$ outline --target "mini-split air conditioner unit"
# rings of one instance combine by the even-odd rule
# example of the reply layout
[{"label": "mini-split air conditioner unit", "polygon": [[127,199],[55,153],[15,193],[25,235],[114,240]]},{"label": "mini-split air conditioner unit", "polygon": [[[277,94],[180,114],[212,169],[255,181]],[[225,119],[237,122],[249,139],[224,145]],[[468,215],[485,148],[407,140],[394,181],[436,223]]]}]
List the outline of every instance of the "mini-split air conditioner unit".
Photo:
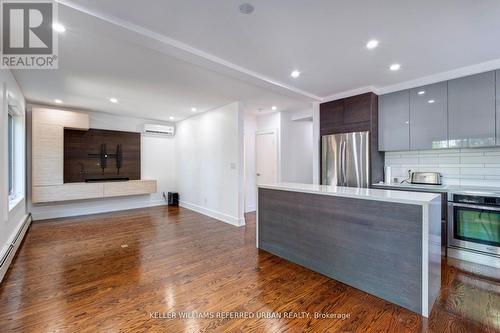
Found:
[{"label": "mini-split air conditioner unit", "polygon": [[161,135],[165,136],[172,137],[175,135],[175,128],[174,126],[170,126],[153,124],[145,124],[144,127],[143,132],[146,134],[152,134]]}]

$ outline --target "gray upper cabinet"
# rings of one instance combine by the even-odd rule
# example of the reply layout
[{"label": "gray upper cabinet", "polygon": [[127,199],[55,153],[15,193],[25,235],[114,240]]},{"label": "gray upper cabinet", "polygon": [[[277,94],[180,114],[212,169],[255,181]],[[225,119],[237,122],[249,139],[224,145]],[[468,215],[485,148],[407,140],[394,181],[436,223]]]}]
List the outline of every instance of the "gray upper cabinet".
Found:
[{"label": "gray upper cabinet", "polygon": [[449,148],[462,147],[486,147],[495,145],[495,92],[495,72],[493,71],[448,81],[448,102]]},{"label": "gray upper cabinet", "polygon": [[496,73],[496,145],[500,147],[500,70],[497,70]]},{"label": "gray upper cabinet", "polygon": [[409,90],[404,90],[380,96],[379,99],[379,151],[392,151],[409,150],[410,145],[409,140]]},{"label": "gray upper cabinet", "polygon": [[448,147],[448,126],[447,122],[448,118],[447,113],[447,81],[416,88],[410,90],[410,149],[413,150],[439,149]]}]

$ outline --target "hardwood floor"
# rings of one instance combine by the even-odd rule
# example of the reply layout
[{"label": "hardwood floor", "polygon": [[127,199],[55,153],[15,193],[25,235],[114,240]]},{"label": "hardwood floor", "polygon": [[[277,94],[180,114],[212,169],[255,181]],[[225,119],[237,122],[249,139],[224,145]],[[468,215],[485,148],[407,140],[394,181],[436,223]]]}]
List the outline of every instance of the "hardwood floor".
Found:
[{"label": "hardwood floor", "polygon": [[[443,261],[442,287],[441,294],[428,320],[414,313],[255,248],[255,215],[248,215],[246,227],[237,228],[182,208],[158,207],[83,217],[37,222],[31,226],[19,253],[0,287],[0,332],[184,332],[188,331],[243,332],[500,332],[500,271],[450,259]],[[344,319],[285,318],[284,313],[300,313],[346,314]],[[216,313],[241,312],[255,318],[230,319]],[[257,318],[257,314],[280,312],[283,318],[266,319]],[[191,319],[163,318],[173,313],[178,314],[190,311]],[[195,318],[203,315],[216,318]]]}]

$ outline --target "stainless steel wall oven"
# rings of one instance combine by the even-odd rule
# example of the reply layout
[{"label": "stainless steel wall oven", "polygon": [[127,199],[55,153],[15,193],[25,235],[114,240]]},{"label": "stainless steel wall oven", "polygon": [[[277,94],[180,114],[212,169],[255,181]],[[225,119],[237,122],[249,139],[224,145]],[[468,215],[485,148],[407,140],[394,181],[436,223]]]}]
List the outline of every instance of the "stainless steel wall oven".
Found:
[{"label": "stainless steel wall oven", "polygon": [[455,194],[449,196],[448,210],[448,216],[449,220],[448,225],[448,242],[449,246],[468,250],[478,251],[488,255],[500,256],[500,198],[470,195],[461,195]]}]

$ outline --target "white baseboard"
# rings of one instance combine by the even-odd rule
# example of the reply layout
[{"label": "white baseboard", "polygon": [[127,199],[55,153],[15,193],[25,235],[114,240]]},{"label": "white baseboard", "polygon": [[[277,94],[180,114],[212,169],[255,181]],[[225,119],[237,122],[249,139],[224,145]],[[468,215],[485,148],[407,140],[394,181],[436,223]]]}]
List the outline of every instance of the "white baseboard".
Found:
[{"label": "white baseboard", "polygon": [[201,214],[205,215],[210,217],[235,226],[245,226],[245,218],[237,218],[224,213],[218,212],[198,205],[183,201],[180,201],[179,204],[181,207],[189,209]]},{"label": "white baseboard", "polygon": [[23,240],[27,230],[32,222],[32,217],[28,214],[23,217],[22,222],[16,231],[5,245],[0,254],[0,283],[1,283],[12,261],[16,254],[19,247]]},{"label": "white baseboard", "polygon": [[256,211],[256,207],[253,205],[251,206],[247,206],[245,210],[245,213],[255,212]]},{"label": "white baseboard", "polygon": [[82,201],[79,203],[79,207],[69,207],[62,205],[56,205],[44,207],[42,206],[32,208],[33,221],[35,221],[59,218],[88,215],[111,212],[133,209],[152,207],[166,205],[165,199],[161,199],[135,202],[128,201],[123,203],[121,202],[116,202],[112,203],[108,201],[102,204],[97,205],[95,202],[88,202]]}]

